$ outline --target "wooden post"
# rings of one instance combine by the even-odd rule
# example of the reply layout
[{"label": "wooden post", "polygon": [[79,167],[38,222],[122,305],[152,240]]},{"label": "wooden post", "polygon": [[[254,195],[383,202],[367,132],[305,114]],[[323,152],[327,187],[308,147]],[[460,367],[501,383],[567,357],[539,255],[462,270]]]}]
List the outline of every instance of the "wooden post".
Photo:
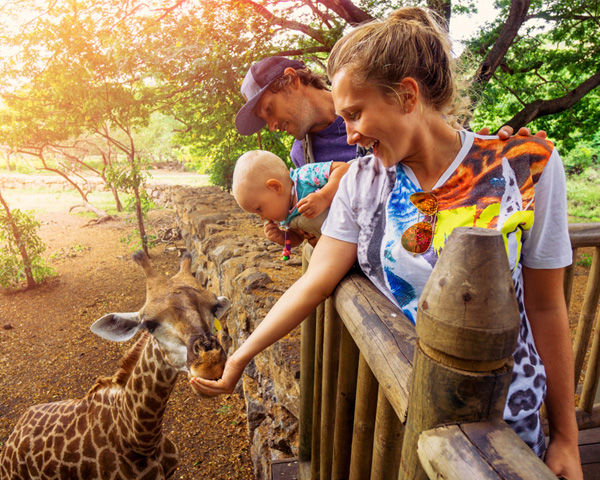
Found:
[{"label": "wooden post", "polygon": [[[329,298],[325,303],[325,315],[323,349],[323,371],[321,423],[320,439],[321,451],[319,466],[320,478],[324,480],[331,478],[332,469],[336,403],[338,376],[341,322],[331,300]],[[319,478],[315,472],[313,479]]]},{"label": "wooden post", "polygon": [[[307,473],[301,474],[301,478],[308,478],[309,475],[307,465],[311,459],[311,455],[313,431],[312,427],[313,417],[313,394],[315,359],[315,351],[316,317],[314,312],[301,323],[301,359],[300,394],[299,444],[299,457],[300,471]],[[302,271],[304,273],[308,267],[308,263],[305,253],[303,253],[302,262],[303,260]]]},{"label": "wooden post", "polygon": [[404,432],[404,427],[386,396],[384,390],[380,384],[378,395],[376,420],[374,438],[372,464],[370,480],[387,480],[397,476],[400,462],[400,457]]},{"label": "wooden post", "polygon": [[324,316],[325,307],[325,303],[321,303],[317,308],[316,313],[315,355],[313,406],[312,415],[312,432],[314,432],[312,439],[310,480],[318,480],[319,476],[321,452],[320,438],[321,426],[322,394],[323,362],[323,349],[324,327],[325,320]]},{"label": "wooden post", "polygon": [[577,259],[577,255],[578,249],[573,247],[572,251],[573,263],[565,268],[564,279],[564,294],[567,307],[567,311],[570,307],[570,304],[575,271],[575,266]]},{"label": "wooden post", "polygon": [[427,283],[419,301],[416,326],[418,339],[415,355],[409,408],[403,444],[399,479],[427,479],[417,454],[417,444],[420,433],[443,424],[501,419],[512,374],[512,354],[516,345],[520,322],[520,317],[502,235],[494,230],[462,227],[453,231]]},{"label": "wooden post", "polygon": [[353,434],[352,439],[352,447],[349,480],[360,480],[369,478],[371,470],[371,464],[373,448],[373,441],[376,417],[378,389],[378,383],[363,355],[361,354],[359,360],[356,394],[356,403]]},{"label": "wooden post", "polygon": [[353,424],[359,354],[359,350],[346,327],[342,325],[340,348],[340,353],[337,396],[332,471],[330,480],[344,480],[348,478],[350,461]]}]

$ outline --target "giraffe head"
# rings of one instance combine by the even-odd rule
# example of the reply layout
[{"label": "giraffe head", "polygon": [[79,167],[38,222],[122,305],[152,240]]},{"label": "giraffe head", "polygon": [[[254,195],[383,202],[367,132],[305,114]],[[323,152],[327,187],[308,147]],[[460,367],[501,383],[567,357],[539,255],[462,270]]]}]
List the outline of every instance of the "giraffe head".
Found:
[{"label": "giraffe head", "polygon": [[153,268],[146,254],[140,251],[133,255],[134,261],[143,269],[146,279],[146,302],[139,312],[129,313],[111,313],[97,320],[91,327],[92,331],[103,338],[113,341],[123,342],[130,339],[140,330],[146,330],[154,336],[159,344],[167,362],[178,371],[186,372],[191,376],[217,380],[222,374],[226,358],[225,353],[213,333],[216,323],[229,310],[230,302],[226,297],[218,297],[202,288],[200,283],[191,272],[191,255],[185,254],[181,262],[180,269],[175,276],[168,278],[156,272]]}]

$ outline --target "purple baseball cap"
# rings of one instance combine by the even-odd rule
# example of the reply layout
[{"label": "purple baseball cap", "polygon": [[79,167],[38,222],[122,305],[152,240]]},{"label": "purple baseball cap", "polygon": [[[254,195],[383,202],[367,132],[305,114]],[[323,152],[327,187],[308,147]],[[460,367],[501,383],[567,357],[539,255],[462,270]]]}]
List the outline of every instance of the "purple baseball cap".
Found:
[{"label": "purple baseball cap", "polygon": [[250,135],[257,132],[266,125],[265,121],[254,114],[253,110],[265,91],[272,82],[282,76],[287,68],[299,69],[304,68],[304,64],[300,61],[292,60],[282,57],[274,56],[263,59],[251,66],[242,83],[241,88],[241,92],[247,102],[238,112],[235,119],[235,125],[239,133],[243,135]]}]

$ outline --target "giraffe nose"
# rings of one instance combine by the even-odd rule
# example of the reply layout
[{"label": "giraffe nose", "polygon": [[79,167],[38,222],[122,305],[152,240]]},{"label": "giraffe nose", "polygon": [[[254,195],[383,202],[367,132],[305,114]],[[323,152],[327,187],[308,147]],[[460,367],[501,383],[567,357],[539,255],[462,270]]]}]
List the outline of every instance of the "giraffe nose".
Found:
[{"label": "giraffe nose", "polygon": [[191,376],[212,379],[218,379],[222,374],[226,359],[226,354],[214,335],[210,334],[206,335],[200,335],[192,338],[188,348],[188,356],[187,365],[190,372]]}]

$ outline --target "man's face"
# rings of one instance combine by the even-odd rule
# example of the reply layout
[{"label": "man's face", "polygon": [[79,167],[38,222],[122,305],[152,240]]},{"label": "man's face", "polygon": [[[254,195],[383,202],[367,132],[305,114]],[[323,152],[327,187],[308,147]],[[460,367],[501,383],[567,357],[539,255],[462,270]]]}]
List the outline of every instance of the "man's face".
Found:
[{"label": "man's face", "polygon": [[296,139],[301,140],[314,128],[313,111],[298,85],[292,85],[281,91],[274,93],[267,90],[262,96],[255,109],[255,114],[262,119],[266,121],[270,131],[282,131],[295,137]]}]

